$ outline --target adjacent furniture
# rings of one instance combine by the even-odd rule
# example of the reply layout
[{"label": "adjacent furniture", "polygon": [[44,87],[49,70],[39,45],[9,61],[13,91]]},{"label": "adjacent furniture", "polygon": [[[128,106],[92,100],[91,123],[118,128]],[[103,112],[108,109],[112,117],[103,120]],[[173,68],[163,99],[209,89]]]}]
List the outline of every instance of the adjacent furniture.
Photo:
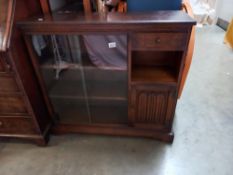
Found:
[{"label": "adjacent furniture", "polygon": [[[64,14],[59,13],[37,16],[20,22],[19,25],[23,33],[32,65],[36,75],[38,83],[49,111],[54,111],[53,115],[57,114],[60,119],[53,128],[53,132],[58,134],[71,133],[82,133],[116,135],[129,136],[140,136],[154,138],[164,141],[171,142],[173,138],[172,126],[182,75],[186,60],[186,56],[192,28],[195,23],[185,12],[179,11],[156,11],[158,12],[90,14],[82,15],[74,13]],[[103,36],[120,36],[127,40],[126,48],[118,48],[119,44],[115,40],[110,37],[108,45],[102,47],[107,47],[103,52],[111,58],[116,58],[111,49],[125,49],[127,52],[126,58],[122,54],[122,60],[126,59],[126,68],[121,66],[111,67],[105,66],[99,67],[93,63],[87,42],[91,36],[103,38]],[[76,37],[80,42],[80,46],[72,45],[68,54],[60,54],[59,38],[66,36],[72,37],[67,42],[73,41]],[[39,54],[36,44],[32,42],[36,36],[42,36],[46,42],[49,48],[53,48],[51,52],[47,52],[43,55]],[[54,71],[59,71],[55,78]],[[100,43],[92,41],[96,46]],[[67,55],[75,55],[68,58]]]},{"label": "adjacent furniture", "polygon": [[23,41],[22,36],[16,26],[16,21],[26,17],[40,12],[40,6],[36,1],[26,0],[0,0],[0,12],[1,18],[0,25],[0,138],[17,138],[30,140],[35,142],[39,145],[44,145],[47,143],[49,130],[52,122],[51,118],[49,117],[49,113],[42,97],[42,93],[39,87],[34,71],[32,67]]}]

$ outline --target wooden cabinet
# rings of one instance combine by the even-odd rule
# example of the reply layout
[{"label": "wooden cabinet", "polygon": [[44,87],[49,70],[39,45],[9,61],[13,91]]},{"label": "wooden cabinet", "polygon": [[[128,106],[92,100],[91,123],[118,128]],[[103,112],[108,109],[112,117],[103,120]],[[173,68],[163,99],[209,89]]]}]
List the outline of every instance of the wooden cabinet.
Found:
[{"label": "wooden cabinet", "polygon": [[[152,13],[111,13],[103,15],[99,14],[91,14],[87,16],[83,16],[79,14],[67,14],[55,13],[52,15],[41,16],[20,22],[19,25],[24,33],[24,37],[38,81],[48,108],[55,112],[61,118],[51,130],[55,133],[63,134],[68,133],[78,133],[101,134],[128,136],[140,136],[154,138],[169,142],[173,141],[172,123],[175,111],[178,91],[183,70],[187,47],[192,27],[196,23],[186,13],[179,11],[159,11]],[[58,49],[51,50],[52,56],[44,56],[37,51],[33,45],[32,40],[38,35],[45,39],[47,43],[52,43],[53,48],[69,48],[62,53],[69,53],[62,57]],[[76,44],[66,44],[72,41],[76,40]],[[64,40],[60,47],[58,43]],[[57,75],[53,73],[57,71]]]},{"label": "wooden cabinet", "polygon": [[186,45],[187,35],[184,33],[175,33],[177,34],[171,33],[139,33],[132,35],[132,49],[143,50],[171,50],[175,51],[184,49],[184,48]]},{"label": "wooden cabinet", "polygon": [[181,30],[182,31],[156,32],[158,31],[143,33],[135,33],[130,36],[132,46],[130,52],[131,58],[129,85],[130,98],[129,103],[129,115],[131,124],[136,128],[147,129],[162,133],[167,133],[167,140],[172,141],[173,137],[172,128],[177,99],[177,89],[179,89],[183,66],[184,58],[186,53],[187,43],[189,36],[186,32]]},{"label": "wooden cabinet", "polygon": [[4,64],[2,58],[0,56],[0,72],[3,72],[4,70]]},{"label": "wooden cabinet", "polygon": [[16,27],[16,21],[40,11],[40,5],[28,0],[14,1],[16,0],[4,0],[0,2],[1,9],[0,13],[1,17],[0,34],[0,137],[5,138],[10,138],[25,139],[36,142],[39,145],[46,145],[48,138],[48,132],[51,126],[52,120],[46,107],[43,100],[42,94],[37,86],[37,81],[35,81],[35,74],[31,67],[30,62],[28,62],[28,55],[22,39],[22,35]]},{"label": "wooden cabinet", "polygon": [[19,91],[19,87],[17,86],[16,81],[14,78],[14,75],[12,74],[2,74],[0,77],[1,86],[0,87],[0,92],[17,92]]}]

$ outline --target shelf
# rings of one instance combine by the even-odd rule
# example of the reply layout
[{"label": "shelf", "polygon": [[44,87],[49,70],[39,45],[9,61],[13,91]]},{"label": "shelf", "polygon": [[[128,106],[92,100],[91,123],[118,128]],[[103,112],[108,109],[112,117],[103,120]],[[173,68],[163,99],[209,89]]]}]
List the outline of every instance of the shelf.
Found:
[{"label": "shelf", "polygon": [[132,67],[132,82],[141,82],[158,83],[175,83],[177,82],[176,73],[171,67],[165,66],[136,66]]},{"label": "shelf", "polygon": [[[85,89],[86,89],[87,94],[90,98],[94,97],[94,99],[102,98],[103,99],[123,99],[127,98],[127,80],[117,81],[112,80],[110,81],[96,81],[92,80],[90,81],[86,81]],[[69,97],[71,98],[84,97],[84,90],[83,83],[85,82],[74,80],[66,80],[56,81],[56,80],[51,83],[50,84],[49,93],[51,97],[61,97],[65,98]]]}]

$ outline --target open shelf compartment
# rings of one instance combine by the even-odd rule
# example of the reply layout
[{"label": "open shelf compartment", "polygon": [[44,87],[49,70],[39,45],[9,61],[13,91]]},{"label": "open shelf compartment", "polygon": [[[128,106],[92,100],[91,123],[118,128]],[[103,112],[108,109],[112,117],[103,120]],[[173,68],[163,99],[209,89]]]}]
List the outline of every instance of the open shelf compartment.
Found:
[{"label": "open shelf compartment", "polygon": [[132,52],[131,81],[133,83],[168,83],[177,84],[179,75],[179,71],[181,63],[182,57],[182,52],[178,51],[134,51]]}]

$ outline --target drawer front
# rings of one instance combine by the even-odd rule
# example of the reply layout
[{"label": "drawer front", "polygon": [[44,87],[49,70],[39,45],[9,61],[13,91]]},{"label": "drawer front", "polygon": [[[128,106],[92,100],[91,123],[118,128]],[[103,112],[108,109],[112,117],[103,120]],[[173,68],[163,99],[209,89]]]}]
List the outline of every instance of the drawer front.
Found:
[{"label": "drawer front", "polygon": [[1,72],[0,74],[0,84],[1,84],[0,88],[0,92],[18,92],[19,90],[19,89],[14,78],[14,77],[6,75],[7,76],[1,76]]},{"label": "drawer front", "polygon": [[36,132],[35,127],[32,120],[28,118],[9,117],[8,117],[0,117],[0,134],[18,134],[16,135],[25,134],[35,134]]},{"label": "drawer front", "polygon": [[131,36],[132,42],[132,49],[135,50],[158,50],[171,51],[184,50],[186,45],[187,35],[188,34],[182,33],[139,33]]},{"label": "drawer front", "polygon": [[11,95],[3,95],[5,96],[0,96],[0,115],[3,114],[26,114],[27,112],[27,111],[24,100],[23,99],[20,95],[15,96]]}]

